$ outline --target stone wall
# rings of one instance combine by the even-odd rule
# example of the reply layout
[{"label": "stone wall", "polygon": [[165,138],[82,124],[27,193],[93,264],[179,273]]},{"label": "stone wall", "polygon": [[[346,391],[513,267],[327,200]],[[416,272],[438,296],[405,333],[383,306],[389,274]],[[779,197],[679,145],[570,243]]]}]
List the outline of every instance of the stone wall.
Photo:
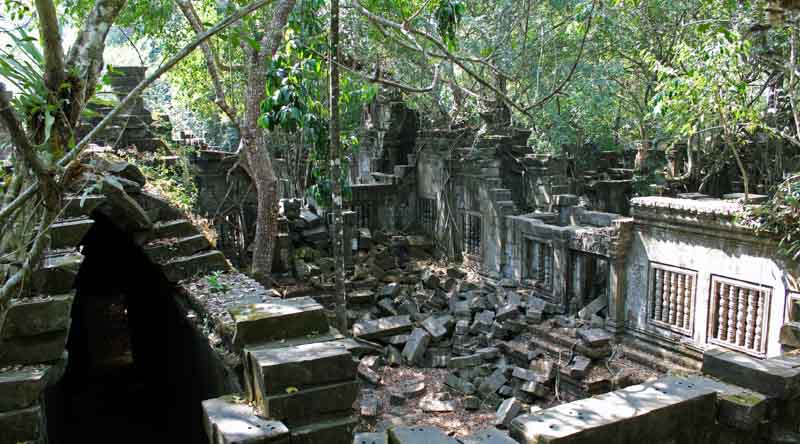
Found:
[{"label": "stone wall", "polygon": [[625,311],[628,330],[645,339],[656,340],[665,345],[702,351],[711,346],[720,346],[759,357],[779,356],[782,350],[779,338],[781,329],[787,320],[787,299],[793,290],[790,272],[796,271],[778,256],[775,240],[759,237],[736,223],[735,214],[742,209],[738,204],[714,200],[697,201],[685,199],[648,197],[631,201],[634,220],[633,239],[626,266]]}]

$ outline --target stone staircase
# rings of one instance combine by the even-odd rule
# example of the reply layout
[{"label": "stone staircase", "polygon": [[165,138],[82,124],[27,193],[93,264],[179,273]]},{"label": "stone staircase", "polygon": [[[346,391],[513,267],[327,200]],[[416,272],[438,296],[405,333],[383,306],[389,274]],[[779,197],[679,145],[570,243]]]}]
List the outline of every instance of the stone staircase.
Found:
[{"label": "stone staircase", "polygon": [[142,244],[152,261],[158,265],[171,282],[230,268],[222,254],[212,248],[208,241],[181,212],[162,199],[142,191],[145,179],[136,169],[118,165],[113,170],[121,176],[104,176],[101,194],[66,196],[61,217],[51,226],[51,246],[44,254],[42,264],[32,275],[32,288],[19,298],[12,298],[5,310],[0,309],[0,444],[16,444],[20,442],[47,442],[44,391],[58,382],[65,371],[68,356],[65,350],[70,328],[72,304],[75,296],[74,283],[84,258],[79,249],[82,240],[94,224],[93,215],[100,213],[112,220],[124,233]]},{"label": "stone staircase", "polygon": [[[290,299],[269,299],[262,303],[235,306],[228,309],[234,324],[233,345],[242,352],[246,393],[239,397],[227,396],[204,401],[205,422],[210,443],[257,442],[289,442],[293,444],[350,444],[358,419],[352,410],[359,392],[356,369],[357,365],[350,351],[358,346],[355,341],[346,339],[328,324],[324,308],[309,296]],[[247,439],[242,439],[240,425],[256,421],[257,416],[278,422],[279,427],[272,429],[261,427],[249,428]]]}]

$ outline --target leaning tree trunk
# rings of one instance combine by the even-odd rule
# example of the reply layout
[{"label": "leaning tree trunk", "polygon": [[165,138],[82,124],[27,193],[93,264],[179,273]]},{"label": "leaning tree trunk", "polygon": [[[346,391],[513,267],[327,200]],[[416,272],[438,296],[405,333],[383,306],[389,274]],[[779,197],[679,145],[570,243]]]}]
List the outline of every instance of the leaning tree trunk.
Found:
[{"label": "leaning tree trunk", "polygon": [[258,205],[251,271],[255,279],[269,286],[275,247],[277,229],[278,181],[267,149],[264,131],[258,123],[261,111],[260,107],[266,95],[266,63],[276,52],[282,42],[283,30],[296,0],[283,0],[274,7],[271,23],[264,25],[265,32],[257,51],[245,44],[248,60],[247,85],[245,91],[245,109],[241,125],[242,131],[240,145],[240,152],[245,158],[256,189]]},{"label": "leaning tree trunk", "polygon": [[339,44],[339,0],[331,0],[330,43],[329,63],[330,77],[330,116],[329,133],[330,139],[329,148],[331,191],[331,198],[334,230],[333,253],[335,264],[336,307],[337,324],[341,332],[348,332],[346,309],[345,271],[344,238],[343,232],[342,207],[341,160],[339,107],[339,94],[340,94],[338,58]]}]

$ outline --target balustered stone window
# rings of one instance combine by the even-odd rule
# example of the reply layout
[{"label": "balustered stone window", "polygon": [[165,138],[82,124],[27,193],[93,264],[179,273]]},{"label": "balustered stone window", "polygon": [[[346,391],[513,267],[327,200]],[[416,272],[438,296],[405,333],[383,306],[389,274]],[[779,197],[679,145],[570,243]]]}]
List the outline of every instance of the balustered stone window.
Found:
[{"label": "balustered stone window", "polygon": [[353,206],[353,210],[357,213],[357,224],[358,228],[371,228],[373,224],[371,224],[374,211],[374,205],[370,203],[365,202]]},{"label": "balustered stone window", "polygon": [[713,344],[733,349],[757,356],[765,356],[768,327],[768,319],[771,295],[771,288],[761,286],[718,276],[712,276],[710,302],[708,341]]},{"label": "balustered stone window", "polygon": [[526,273],[525,278],[534,281],[535,285],[548,290],[552,289],[553,273],[553,248],[546,243],[531,239],[525,239],[525,253]]},{"label": "balustered stone window", "polygon": [[696,287],[696,272],[681,268],[651,262],[650,270],[649,293],[649,323],[685,335],[691,336],[693,329]]},{"label": "balustered stone window", "polygon": [[479,256],[481,252],[481,218],[478,214],[470,212],[466,212],[463,214],[462,225],[462,229],[464,244],[464,253],[473,256]]},{"label": "balustered stone window", "polygon": [[436,214],[437,216],[436,207],[437,207],[435,199],[425,198],[418,198],[418,216],[420,225],[425,232],[429,234],[435,233],[436,221]]}]

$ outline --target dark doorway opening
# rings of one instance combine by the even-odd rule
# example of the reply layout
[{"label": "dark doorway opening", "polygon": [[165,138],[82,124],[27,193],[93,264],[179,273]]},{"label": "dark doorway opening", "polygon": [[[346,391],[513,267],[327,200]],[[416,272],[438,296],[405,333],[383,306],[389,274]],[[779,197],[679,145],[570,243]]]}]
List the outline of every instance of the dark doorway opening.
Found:
[{"label": "dark doorway opening", "polygon": [[94,442],[136,443],[165,442],[199,443],[204,441],[200,412],[200,398],[192,391],[191,346],[185,343],[187,334],[174,299],[175,290],[155,265],[150,262],[128,233],[121,231],[103,213],[92,214],[95,223],[82,241],[84,260],[76,280],[76,294],[72,312],[72,322],[67,347],[69,358],[64,376],[48,400],[49,441],[59,444]]}]

